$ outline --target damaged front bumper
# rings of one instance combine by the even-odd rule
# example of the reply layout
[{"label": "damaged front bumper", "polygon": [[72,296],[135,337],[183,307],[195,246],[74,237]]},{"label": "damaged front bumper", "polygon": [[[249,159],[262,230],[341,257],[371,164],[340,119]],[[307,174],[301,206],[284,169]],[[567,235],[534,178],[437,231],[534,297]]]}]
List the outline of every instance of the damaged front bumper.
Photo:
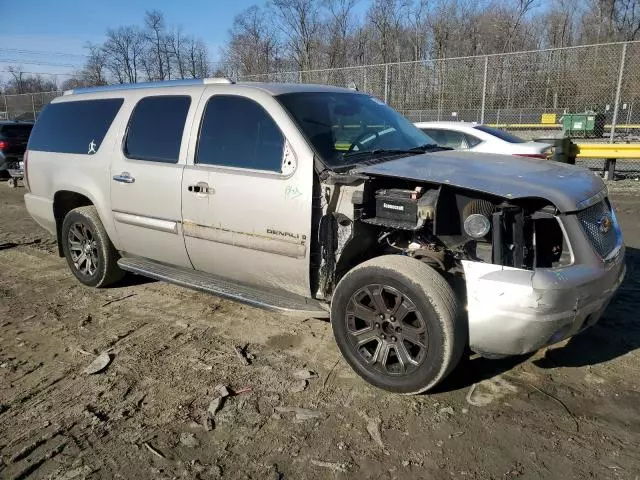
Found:
[{"label": "damaged front bumper", "polygon": [[624,246],[621,245],[615,256],[607,261],[596,264],[575,264],[564,268],[526,270],[472,261],[463,261],[467,290],[470,349],[477,353],[493,356],[525,354],[567,338],[594,324],[599,320],[625,275]]}]

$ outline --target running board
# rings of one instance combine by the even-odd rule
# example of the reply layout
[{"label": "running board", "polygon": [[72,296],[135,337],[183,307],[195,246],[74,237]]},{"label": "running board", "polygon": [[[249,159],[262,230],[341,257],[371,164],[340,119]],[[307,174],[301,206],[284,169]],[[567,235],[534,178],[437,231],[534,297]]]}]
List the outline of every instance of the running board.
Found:
[{"label": "running board", "polygon": [[302,317],[329,318],[329,313],[320,302],[284,292],[275,290],[267,290],[241,284],[221,278],[211,274],[168,265],[151,260],[134,257],[126,257],[118,260],[118,266],[123,270],[148,277],[182,286],[236,301],[255,307],[277,312],[284,315]]}]

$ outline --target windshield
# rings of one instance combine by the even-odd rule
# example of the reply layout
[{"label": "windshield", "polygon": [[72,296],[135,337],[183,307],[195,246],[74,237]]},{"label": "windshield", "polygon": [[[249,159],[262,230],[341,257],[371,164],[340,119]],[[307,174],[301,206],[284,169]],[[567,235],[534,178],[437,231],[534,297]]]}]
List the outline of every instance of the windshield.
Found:
[{"label": "windshield", "polygon": [[369,152],[406,151],[437,143],[401,115],[381,101],[366,94],[352,93],[317,92],[304,92],[279,95],[278,99],[289,112],[326,165],[332,167],[340,167],[355,164],[355,158]]},{"label": "windshield", "polygon": [[524,143],[527,142],[523,139],[507,132],[502,130],[482,125],[472,127],[474,128],[499,138],[507,142],[512,143]]},{"label": "windshield", "polygon": [[4,125],[0,126],[0,134],[7,138],[28,138],[32,129],[33,125],[29,124],[24,124],[22,125]]}]

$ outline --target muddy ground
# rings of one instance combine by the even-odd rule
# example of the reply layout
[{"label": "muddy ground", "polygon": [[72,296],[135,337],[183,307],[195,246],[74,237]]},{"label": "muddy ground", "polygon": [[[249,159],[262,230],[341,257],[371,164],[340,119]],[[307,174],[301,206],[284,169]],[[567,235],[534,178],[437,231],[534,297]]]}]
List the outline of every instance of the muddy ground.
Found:
[{"label": "muddy ground", "polygon": [[[411,397],[392,395],[368,386],[354,374],[340,357],[328,323],[317,320],[293,320],[167,284],[131,277],[115,288],[96,290],[79,285],[57,254],[54,240],[29,218],[22,201],[23,190],[0,186],[0,478],[105,479],[153,478],[308,479],[346,478],[417,479],[605,478],[638,480],[640,474],[640,188],[633,182],[612,188],[628,247],[628,276],[600,324],[571,340],[526,357],[493,362],[477,357],[467,358],[435,393]],[[221,383],[233,390],[211,422],[207,423],[207,410]],[[107,351],[113,359],[107,369],[92,376],[83,371],[99,353]],[[305,369],[318,373],[300,393],[295,373]],[[233,349],[244,346],[252,364],[246,366]]]}]

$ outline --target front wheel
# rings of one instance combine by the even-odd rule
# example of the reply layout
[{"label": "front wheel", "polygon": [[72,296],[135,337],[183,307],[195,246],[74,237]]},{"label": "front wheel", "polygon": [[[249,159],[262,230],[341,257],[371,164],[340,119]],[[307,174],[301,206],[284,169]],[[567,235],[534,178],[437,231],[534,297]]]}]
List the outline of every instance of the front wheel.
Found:
[{"label": "front wheel", "polygon": [[65,217],[63,222],[61,236],[63,251],[72,272],[80,282],[88,286],[99,287],[107,286],[121,279],[124,273],[116,264],[119,256],[110,240],[94,206],[86,206],[71,210]]},{"label": "front wheel", "polygon": [[459,302],[449,284],[432,268],[418,260],[398,255],[389,255],[375,258],[355,267],[342,278],[335,290],[331,308],[331,322],[336,342],[343,355],[352,368],[368,382],[380,388],[397,393],[412,394],[423,392],[433,387],[453,369],[460,359],[466,343],[466,336]]}]

